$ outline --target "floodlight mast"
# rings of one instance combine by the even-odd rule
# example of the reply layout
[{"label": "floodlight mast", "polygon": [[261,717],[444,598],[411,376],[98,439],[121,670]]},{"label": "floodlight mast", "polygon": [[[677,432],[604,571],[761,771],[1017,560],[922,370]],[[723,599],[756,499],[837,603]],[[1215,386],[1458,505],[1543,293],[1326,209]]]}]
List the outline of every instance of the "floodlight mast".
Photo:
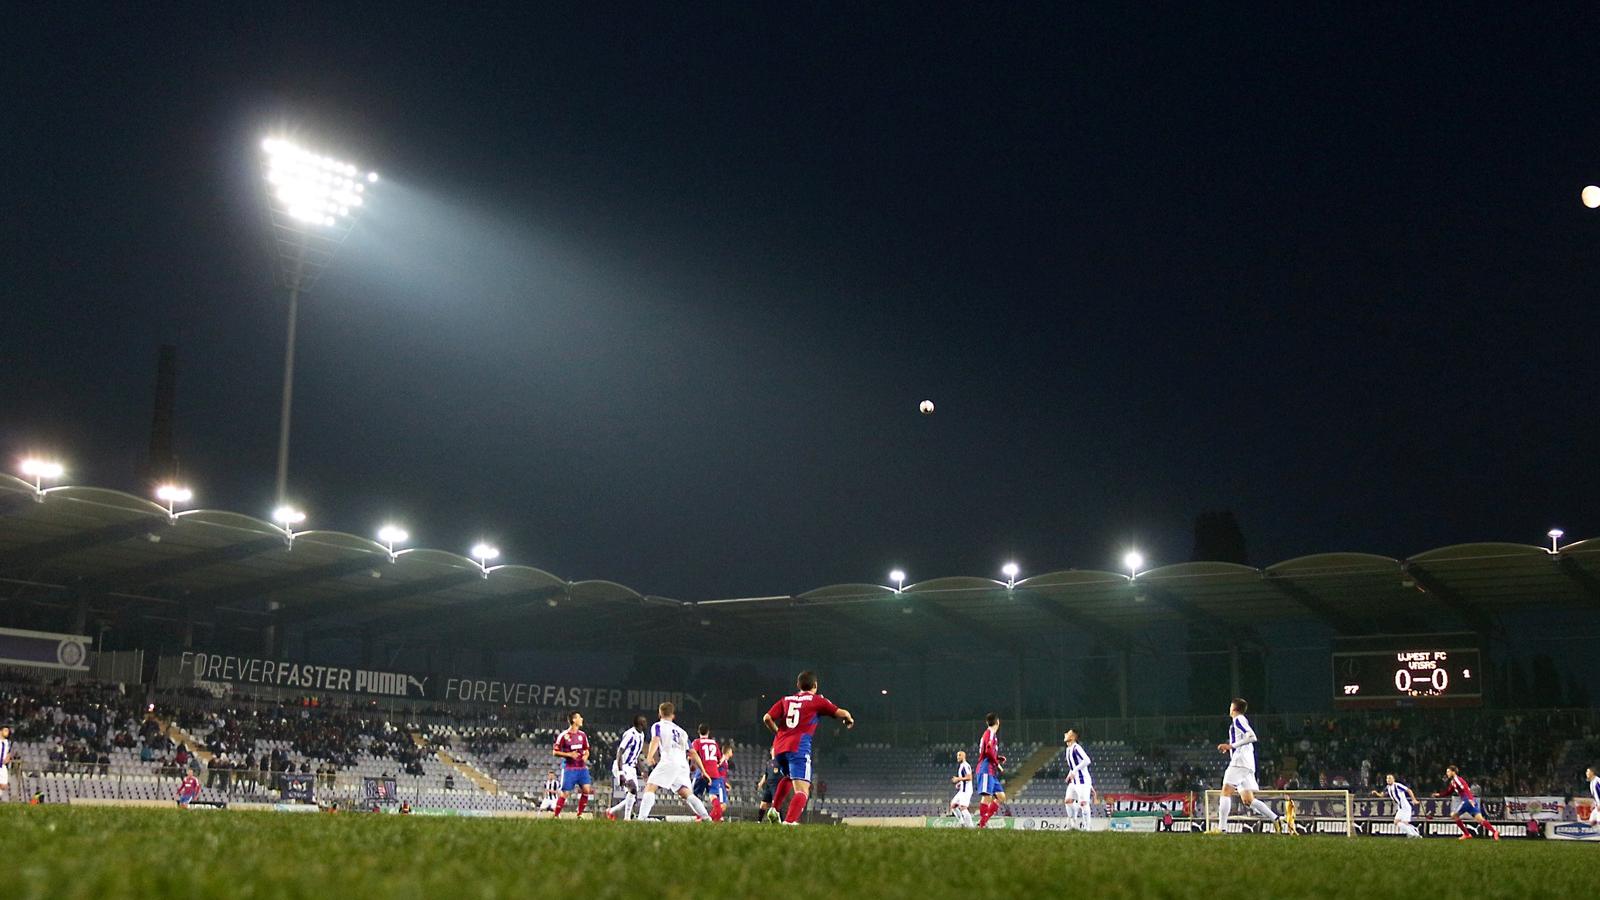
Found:
[{"label": "floodlight mast", "polygon": [[289,298],[275,492],[275,502],[281,506],[286,500],[298,299],[302,292],[308,291],[333,260],[363,205],[366,186],[377,182],[376,173],[370,172],[363,178],[355,165],[311,152],[291,141],[270,137],[261,142],[268,213],[276,277]]}]

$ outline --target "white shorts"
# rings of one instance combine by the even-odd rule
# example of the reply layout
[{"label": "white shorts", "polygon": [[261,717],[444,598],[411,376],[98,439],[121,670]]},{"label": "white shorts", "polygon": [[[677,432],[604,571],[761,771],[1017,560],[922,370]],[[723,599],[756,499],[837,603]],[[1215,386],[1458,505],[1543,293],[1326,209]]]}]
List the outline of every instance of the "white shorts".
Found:
[{"label": "white shorts", "polygon": [[617,786],[622,788],[637,787],[639,779],[636,766],[622,766],[614,772],[614,780]]},{"label": "white shorts", "polygon": [[675,792],[681,789],[688,788],[691,784],[690,773],[687,765],[667,763],[658,764],[651,772],[646,783]]},{"label": "white shorts", "polygon": [[0,766],[0,787],[4,787],[9,786],[9,770],[8,766]]},{"label": "white shorts", "polygon": [[954,796],[950,805],[953,807],[965,807],[970,805],[972,794],[971,789],[968,789],[957,792]]},{"label": "white shorts", "polygon": [[1413,815],[1413,810],[1409,807],[1398,807],[1394,819],[1396,823],[1408,824],[1412,821]]},{"label": "white shorts", "polygon": [[1595,827],[1600,828],[1600,803],[1592,806],[1588,817],[1582,820],[1583,823]]},{"label": "white shorts", "polygon": [[1080,802],[1086,804],[1092,802],[1092,783],[1078,783],[1074,782],[1067,784],[1065,798],[1067,802]]},{"label": "white shorts", "polygon": [[556,799],[549,797],[545,797],[541,802],[539,807],[541,811],[545,811],[554,810],[556,803]]},{"label": "white shorts", "polygon": [[1224,787],[1233,787],[1241,792],[1248,791],[1253,793],[1259,790],[1254,771],[1246,768],[1235,766],[1229,766],[1225,772],[1223,783]]}]

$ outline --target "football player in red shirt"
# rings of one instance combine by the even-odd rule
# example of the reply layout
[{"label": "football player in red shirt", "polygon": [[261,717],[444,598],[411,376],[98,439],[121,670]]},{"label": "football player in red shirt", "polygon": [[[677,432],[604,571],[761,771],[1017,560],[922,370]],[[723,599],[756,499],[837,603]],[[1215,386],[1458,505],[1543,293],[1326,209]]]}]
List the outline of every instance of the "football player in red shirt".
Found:
[{"label": "football player in red shirt", "polygon": [[783,774],[775,792],[773,809],[782,809],[785,799],[790,801],[783,823],[796,826],[808,800],[812,778],[812,741],[819,716],[828,716],[842,720],[847,728],[853,728],[855,721],[849,711],[837,706],[818,693],[818,680],[812,671],[802,671],[796,679],[797,692],[778,700],[763,717],[763,724],[774,733],[773,756],[777,770]]},{"label": "football player in red shirt", "polygon": [[569,729],[558,736],[554,746],[554,755],[565,760],[562,780],[561,793],[555,804],[554,817],[559,817],[570,794],[576,789],[581,789],[576,816],[580,819],[593,792],[592,780],[588,767],[590,747],[588,736],[581,730],[584,721],[581,713],[574,711],[569,714]]}]

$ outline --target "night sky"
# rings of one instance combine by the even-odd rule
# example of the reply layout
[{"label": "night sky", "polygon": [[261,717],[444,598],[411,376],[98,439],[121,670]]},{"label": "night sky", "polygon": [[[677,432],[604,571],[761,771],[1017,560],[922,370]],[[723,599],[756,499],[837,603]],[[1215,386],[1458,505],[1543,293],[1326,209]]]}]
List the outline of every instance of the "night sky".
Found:
[{"label": "night sky", "polygon": [[1328,549],[1404,555],[1446,543],[1600,535],[1600,214],[1579,204],[1580,187],[1600,181],[1600,15],[1592,4],[1483,16],[1270,6],[1157,14],[1000,6],[964,11],[894,4],[578,5],[558,8],[326,4],[208,4],[177,13],[35,10],[10,20],[6,54],[0,453],[57,452],[75,481],[141,492],[158,345],[178,345],[177,450],[201,504],[265,515],[271,507],[285,308],[265,245],[258,142],[269,133],[298,138],[384,175],[335,266],[302,302],[291,486],[315,526],[368,534],[393,517],[422,545],[461,550],[487,536],[513,561],[683,599],[790,593],[833,582],[993,573],[1010,557],[1030,571],[1114,567],[1131,544],[1159,565],[1188,559],[1196,513],[1234,510],[1257,565]]}]

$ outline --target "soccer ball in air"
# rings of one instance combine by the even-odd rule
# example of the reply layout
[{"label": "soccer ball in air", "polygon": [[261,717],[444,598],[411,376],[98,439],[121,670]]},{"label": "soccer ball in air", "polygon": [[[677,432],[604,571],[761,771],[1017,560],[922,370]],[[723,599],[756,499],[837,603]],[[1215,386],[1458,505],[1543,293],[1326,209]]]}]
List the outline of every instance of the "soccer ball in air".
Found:
[{"label": "soccer ball in air", "polygon": [[934,403],[930,400],[923,400],[919,405],[920,412],[925,415],[931,415],[935,409]]}]

